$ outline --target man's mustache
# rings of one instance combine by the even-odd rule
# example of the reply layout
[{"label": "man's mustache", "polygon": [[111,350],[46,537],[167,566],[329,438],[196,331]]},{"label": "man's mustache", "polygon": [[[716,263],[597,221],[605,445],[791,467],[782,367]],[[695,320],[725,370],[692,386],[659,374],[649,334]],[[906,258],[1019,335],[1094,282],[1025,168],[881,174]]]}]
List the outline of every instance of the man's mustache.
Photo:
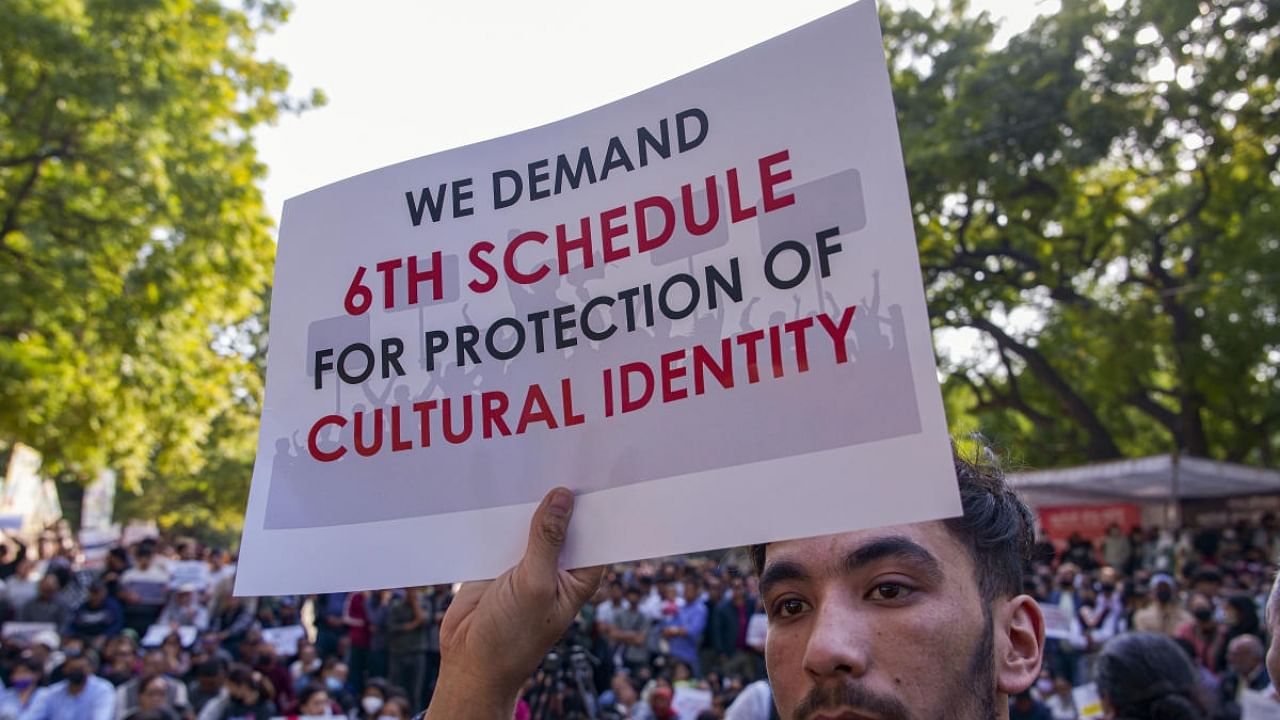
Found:
[{"label": "man's mustache", "polygon": [[806,694],[796,708],[792,720],[806,720],[821,711],[851,710],[860,714],[869,715],[880,720],[910,720],[910,715],[907,709],[898,699],[878,694],[867,689],[863,683],[851,680],[839,684],[816,686]]}]

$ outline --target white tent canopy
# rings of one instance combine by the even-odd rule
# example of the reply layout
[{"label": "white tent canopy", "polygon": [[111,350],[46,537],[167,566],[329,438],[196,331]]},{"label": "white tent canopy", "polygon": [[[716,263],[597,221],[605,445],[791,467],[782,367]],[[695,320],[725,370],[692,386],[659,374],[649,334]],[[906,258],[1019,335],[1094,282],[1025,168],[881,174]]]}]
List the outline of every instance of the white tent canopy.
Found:
[{"label": "white tent canopy", "polygon": [[1032,506],[1081,505],[1122,502],[1144,505],[1168,504],[1175,500],[1228,497],[1280,493],[1280,471],[1270,470],[1200,458],[1167,454],[1140,458],[1098,463],[1070,468],[1013,473],[1008,478],[1010,484]]}]

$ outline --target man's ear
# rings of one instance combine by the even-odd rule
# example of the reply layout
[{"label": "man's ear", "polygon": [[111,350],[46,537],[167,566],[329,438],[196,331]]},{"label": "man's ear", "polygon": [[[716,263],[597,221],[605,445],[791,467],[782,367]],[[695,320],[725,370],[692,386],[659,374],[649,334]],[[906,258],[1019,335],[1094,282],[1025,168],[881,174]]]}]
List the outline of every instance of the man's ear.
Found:
[{"label": "man's ear", "polygon": [[1037,602],[1027,595],[1020,595],[1010,599],[997,601],[993,610],[993,622],[996,682],[998,691],[1006,695],[1014,695],[1031,687],[1040,676],[1045,641],[1043,617]]}]

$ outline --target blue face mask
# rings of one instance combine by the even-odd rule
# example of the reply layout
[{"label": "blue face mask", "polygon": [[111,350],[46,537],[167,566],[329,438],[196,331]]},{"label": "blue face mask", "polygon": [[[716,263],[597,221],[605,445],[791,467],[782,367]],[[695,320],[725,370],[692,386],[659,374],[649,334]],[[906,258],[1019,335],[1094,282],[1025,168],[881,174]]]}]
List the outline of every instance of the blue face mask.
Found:
[{"label": "blue face mask", "polygon": [[334,677],[325,677],[325,684],[328,690],[332,692],[336,692],[342,688],[342,682],[338,679]]},{"label": "blue face mask", "polygon": [[33,678],[23,678],[19,679],[13,680],[12,685],[13,688],[20,691],[26,689],[35,683]]}]

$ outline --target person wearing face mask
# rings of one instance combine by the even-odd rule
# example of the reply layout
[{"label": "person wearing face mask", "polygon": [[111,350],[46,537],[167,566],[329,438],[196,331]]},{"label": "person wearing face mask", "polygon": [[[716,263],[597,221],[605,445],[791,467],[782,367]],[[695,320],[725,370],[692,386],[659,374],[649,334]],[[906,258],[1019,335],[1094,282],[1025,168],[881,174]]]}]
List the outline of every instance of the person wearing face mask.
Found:
[{"label": "person wearing face mask", "polygon": [[1172,577],[1164,573],[1153,576],[1151,582],[1152,598],[1148,606],[1137,611],[1134,615],[1134,631],[1147,632],[1174,636],[1179,628],[1195,619],[1178,602],[1175,591],[1175,583]]},{"label": "person wearing face mask", "polygon": [[1226,644],[1226,629],[1214,619],[1214,606],[1208,595],[1195,592],[1187,603],[1193,619],[1182,624],[1177,630],[1176,637],[1189,641],[1194,649],[1196,660],[1207,669],[1216,674],[1220,669],[1218,661]]},{"label": "person wearing face mask", "polygon": [[26,658],[19,662],[10,673],[8,686],[0,696],[0,720],[15,720],[39,698],[47,690],[38,686],[44,671],[40,663],[34,659]]},{"label": "person wearing face mask", "polygon": [[112,720],[115,714],[116,698],[115,688],[106,680],[93,674],[98,663],[91,652],[81,654],[67,657],[62,667],[64,680],[49,687],[47,692],[34,699],[27,711],[22,716],[22,720]]},{"label": "person wearing face mask", "polygon": [[376,720],[387,700],[386,684],[379,678],[372,678],[366,684],[357,706],[354,710],[352,716],[356,720]]}]

